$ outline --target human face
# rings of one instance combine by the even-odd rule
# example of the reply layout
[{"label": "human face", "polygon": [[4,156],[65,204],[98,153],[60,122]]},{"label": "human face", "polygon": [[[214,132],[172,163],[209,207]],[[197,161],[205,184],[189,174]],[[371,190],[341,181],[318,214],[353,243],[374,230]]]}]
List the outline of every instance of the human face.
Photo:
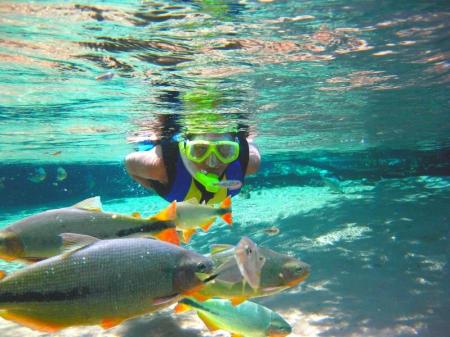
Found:
[{"label": "human face", "polygon": [[198,169],[217,174],[221,174],[230,162],[236,160],[239,154],[239,145],[231,134],[203,134],[201,135],[194,135],[186,142],[185,149],[188,151],[187,156],[190,160]]}]

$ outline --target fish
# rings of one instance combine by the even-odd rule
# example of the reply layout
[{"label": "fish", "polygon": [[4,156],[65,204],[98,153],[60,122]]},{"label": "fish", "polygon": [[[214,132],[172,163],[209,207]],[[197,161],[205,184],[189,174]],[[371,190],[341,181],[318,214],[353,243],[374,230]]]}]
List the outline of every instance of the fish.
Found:
[{"label": "fish", "polygon": [[193,198],[182,202],[177,202],[175,223],[178,230],[182,232],[183,242],[188,243],[199,227],[206,231],[208,231],[210,227],[219,215],[227,224],[232,224],[231,196],[228,196],[221,204],[218,208],[208,205],[198,203],[197,199]]},{"label": "fish", "polygon": [[113,78],[115,74],[111,72],[107,72],[107,73],[102,74],[96,77],[95,79],[99,81],[109,80]]},{"label": "fish", "polygon": [[270,236],[274,236],[279,234],[280,233],[280,229],[278,227],[274,226],[266,228],[262,231]]},{"label": "fish", "polygon": [[247,237],[243,237],[238,244],[235,249],[235,258],[240,271],[245,280],[246,280],[253,289],[258,289],[260,285],[261,270],[265,262],[265,258],[261,255],[257,246],[254,242]]},{"label": "fish", "polygon": [[61,233],[66,251],[61,254],[25,267],[8,275],[1,273],[0,288],[0,317],[39,331],[51,333],[73,326],[100,325],[106,329],[113,327],[126,320],[167,307],[201,286],[203,282],[196,274],[210,274],[213,265],[210,259],[190,250],[158,240],[147,238],[126,238],[102,240],[89,236],[70,233]]},{"label": "fish", "polygon": [[47,173],[45,169],[42,167],[38,167],[40,168],[36,168],[33,173],[28,176],[27,179],[28,180],[34,183],[39,183],[43,182],[46,178],[47,177]]},{"label": "fish", "polygon": [[195,310],[199,318],[203,321],[210,331],[223,330],[230,332],[232,337],[282,337],[287,336],[292,332],[292,328],[288,322],[276,312],[264,306],[250,301],[246,301],[237,306],[233,306],[228,300],[220,299],[213,299],[203,302],[199,302],[191,298],[183,298],[178,303],[174,311],[178,313],[190,310]]},{"label": "fish", "polygon": [[336,178],[332,178],[322,177],[322,180],[325,186],[327,186],[331,191],[332,192],[338,194],[344,194],[344,192],[341,186],[340,181]]},{"label": "fish", "polygon": [[67,171],[62,167],[58,167],[57,170],[56,180],[58,181],[62,181],[66,179],[68,174],[67,175]]},{"label": "fish", "polygon": [[0,230],[0,258],[9,261],[20,260],[26,262],[35,262],[59,254],[62,242],[59,234],[67,232],[89,235],[102,239],[132,236],[151,236],[176,244],[180,244],[174,222],[176,214],[176,203],[174,202],[157,214],[143,219],[138,212],[130,216],[107,212],[103,212],[100,197],[96,196],[82,201],[70,207],[49,210],[27,217]]},{"label": "fish", "polygon": [[307,278],[310,272],[310,266],[306,263],[296,258],[283,254],[279,253],[267,248],[259,246],[258,249],[260,255],[264,257],[265,262],[261,269],[260,281],[258,289],[252,288],[241,273],[235,257],[235,246],[227,244],[215,244],[211,246],[211,252],[209,256],[214,263],[214,272],[217,276],[210,282],[206,283],[204,287],[192,294],[192,297],[200,301],[204,301],[213,298],[218,298],[229,299],[233,305],[237,305],[251,298],[262,297],[278,293],[286,289],[296,286]]}]

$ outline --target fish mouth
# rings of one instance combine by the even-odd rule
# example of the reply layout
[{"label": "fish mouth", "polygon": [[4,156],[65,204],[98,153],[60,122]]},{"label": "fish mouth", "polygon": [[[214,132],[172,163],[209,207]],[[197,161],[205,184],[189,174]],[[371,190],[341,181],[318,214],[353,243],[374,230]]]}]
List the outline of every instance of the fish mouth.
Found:
[{"label": "fish mouth", "polygon": [[305,274],[288,282],[287,283],[288,286],[291,287],[295,286],[304,281],[309,275],[309,273],[305,273]]},{"label": "fish mouth", "polygon": [[195,273],[196,277],[204,284],[205,284],[215,279],[219,274],[217,273],[213,274],[201,273],[197,272],[199,273]]}]

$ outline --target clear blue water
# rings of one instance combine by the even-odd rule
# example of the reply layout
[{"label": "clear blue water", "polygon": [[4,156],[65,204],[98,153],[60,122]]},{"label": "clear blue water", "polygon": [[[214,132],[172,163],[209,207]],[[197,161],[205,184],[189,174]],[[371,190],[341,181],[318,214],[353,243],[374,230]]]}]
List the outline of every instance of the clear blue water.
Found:
[{"label": "clear blue water", "polygon": [[[260,172],[249,178],[244,193],[233,199],[235,225],[230,229],[224,224],[194,238],[190,247],[205,253],[212,242],[235,243],[245,234],[261,245],[300,257],[312,266],[311,276],[302,287],[259,301],[285,315],[294,327],[294,336],[445,336],[449,328],[449,217],[450,181],[449,36],[450,8],[447,1],[231,1],[108,1],[1,1],[0,7],[0,227],[48,208],[64,207],[92,195],[101,195],[106,210],[128,213],[138,211],[148,215],[166,204],[162,199],[136,185],[123,170],[123,157],[133,150],[136,139],[148,138],[157,116],[192,112],[180,97],[201,87],[214,87],[222,97],[215,109],[230,120],[248,124],[264,160]],[[88,336],[208,336],[208,332],[193,317],[181,318],[162,313],[131,321],[107,333],[90,327],[61,333]],[[0,320],[1,336],[31,336],[31,331]],[[263,229],[276,225],[281,234],[269,237]],[[68,173],[64,180],[56,177],[59,166]],[[20,266],[7,264],[1,266],[9,271]]]}]

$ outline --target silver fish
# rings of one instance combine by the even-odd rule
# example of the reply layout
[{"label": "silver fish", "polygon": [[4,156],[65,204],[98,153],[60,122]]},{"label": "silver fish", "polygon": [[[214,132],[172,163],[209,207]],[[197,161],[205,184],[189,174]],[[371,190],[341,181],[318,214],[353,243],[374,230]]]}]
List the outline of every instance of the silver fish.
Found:
[{"label": "silver fish", "polygon": [[254,302],[246,301],[237,306],[233,306],[228,300],[218,299],[213,299],[203,302],[199,302],[191,298],[183,298],[179,303],[175,310],[177,313],[192,309],[197,311],[197,314],[211,331],[222,329],[231,332],[233,337],[238,337],[242,336],[249,337],[283,337],[289,335],[292,331],[292,327],[277,313],[268,308]]},{"label": "silver fish", "polygon": [[238,266],[235,256],[235,246],[226,244],[216,244],[211,246],[211,252],[210,256],[214,263],[216,278],[208,283],[197,292],[192,295],[196,299],[202,301],[215,297],[230,299],[233,304],[236,305],[250,298],[271,295],[279,292],[288,288],[293,287],[304,281],[308,276],[310,272],[310,266],[302,261],[293,257],[283,254],[278,253],[265,247],[258,247],[259,254],[264,257],[265,262],[261,270],[259,288],[253,289],[244,278]]},{"label": "silver fish", "polygon": [[10,261],[15,260],[36,261],[59,254],[61,246],[61,239],[58,234],[69,232],[90,235],[102,239],[123,237],[132,235],[137,236],[155,236],[163,240],[177,244],[179,240],[175,229],[176,206],[175,202],[157,215],[147,218],[141,218],[137,213],[131,216],[101,211],[102,207],[99,196],[82,201],[71,207],[49,210],[26,218],[10,225],[0,231],[0,258]]},{"label": "silver fish", "polygon": [[103,328],[110,328],[130,318],[142,315],[168,306],[204,284],[197,275],[211,273],[213,261],[197,253],[162,241],[142,238],[128,238],[109,240],[99,240],[89,236],[65,233],[61,235],[68,251],[62,254],[28,266],[5,277],[0,281],[0,316],[31,328],[47,332],[53,332],[72,326],[100,324]]}]

